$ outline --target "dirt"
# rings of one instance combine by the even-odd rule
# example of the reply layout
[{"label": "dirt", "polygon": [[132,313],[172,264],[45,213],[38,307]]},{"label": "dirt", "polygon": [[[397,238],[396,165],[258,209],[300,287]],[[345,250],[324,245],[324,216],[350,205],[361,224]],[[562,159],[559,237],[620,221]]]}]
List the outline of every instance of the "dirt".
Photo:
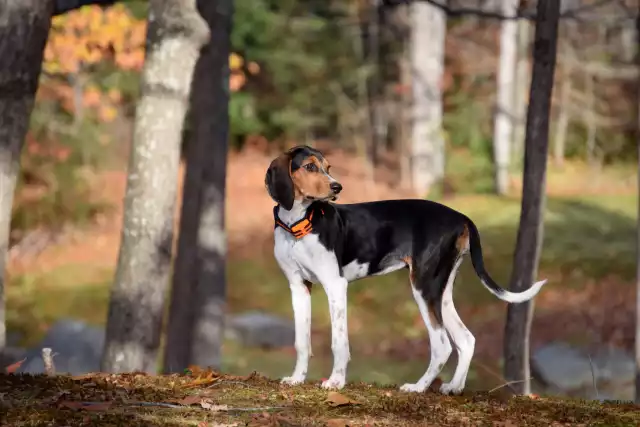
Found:
[{"label": "dirt", "polygon": [[333,427],[382,425],[397,426],[448,426],[481,425],[508,427],[522,426],[601,425],[634,426],[640,422],[638,407],[632,404],[618,403],[602,403],[535,396],[511,397],[502,389],[489,393],[465,393],[461,397],[444,396],[431,390],[424,393],[405,393],[398,391],[397,386],[382,387],[357,383],[348,385],[338,392],[325,391],[316,384],[286,386],[255,373],[246,377],[227,376],[193,367],[182,375],[154,376],[141,373],[114,375],[96,373],[77,377],[0,374],[0,424],[14,427],[63,425],[68,426],[219,426],[322,426]]}]

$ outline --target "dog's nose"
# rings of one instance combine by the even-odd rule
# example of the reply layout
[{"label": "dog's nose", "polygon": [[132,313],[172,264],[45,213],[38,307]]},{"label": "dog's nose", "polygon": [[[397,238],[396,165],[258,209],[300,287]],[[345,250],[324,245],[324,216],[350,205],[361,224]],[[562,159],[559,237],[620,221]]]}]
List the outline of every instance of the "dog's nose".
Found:
[{"label": "dog's nose", "polygon": [[330,184],[330,189],[336,194],[337,194],[342,190],[342,186],[341,184],[337,182],[334,182]]}]

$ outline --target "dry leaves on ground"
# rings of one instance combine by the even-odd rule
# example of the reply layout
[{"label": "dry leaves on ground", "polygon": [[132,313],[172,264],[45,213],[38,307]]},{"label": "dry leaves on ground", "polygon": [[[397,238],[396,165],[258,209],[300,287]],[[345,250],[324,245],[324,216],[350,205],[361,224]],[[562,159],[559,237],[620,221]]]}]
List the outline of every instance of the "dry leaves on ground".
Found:
[{"label": "dry leaves on ground", "polygon": [[346,405],[356,405],[360,404],[360,403],[345,396],[337,392],[333,391],[328,393],[327,400],[326,398],[325,402],[334,407]]}]

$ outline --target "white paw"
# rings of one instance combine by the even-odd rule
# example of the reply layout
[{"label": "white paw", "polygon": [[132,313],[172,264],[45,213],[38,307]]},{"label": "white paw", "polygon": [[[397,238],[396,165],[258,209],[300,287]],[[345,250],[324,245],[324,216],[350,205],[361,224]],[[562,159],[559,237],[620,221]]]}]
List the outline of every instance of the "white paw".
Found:
[{"label": "white paw", "polygon": [[345,383],[345,378],[343,377],[335,377],[331,376],[330,378],[322,382],[321,387],[325,389],[341,389],[344,387]]},{"label": "white paw", "polygon": [[440,392],[445,395],[460,395],[462,392],[464,387],[462,385],[462,387],[455,385],[451,383],[443,383],[440,388]]},{"label": "white paw", "polygon": [[410,383],[406,383],[400,387],[400,391],[409,392],[423,392],[427,387],[419,383],[412,384]]},{"label": "white paw", "polygon": [[282,378],[281,383],[283,384],[294,385],[301,384],[304,382],[305,378],[304,376],[293,375],[286,377]]}]

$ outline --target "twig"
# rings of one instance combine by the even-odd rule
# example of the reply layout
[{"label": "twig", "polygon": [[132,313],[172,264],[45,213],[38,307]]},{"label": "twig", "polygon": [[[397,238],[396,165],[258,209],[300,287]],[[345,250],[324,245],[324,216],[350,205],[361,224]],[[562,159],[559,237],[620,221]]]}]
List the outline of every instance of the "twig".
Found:
[{"label": "twig", "polygon": [[596,395],[596,399],[600,400],[599,399],[599,396],[596,379],[595,375],[594,368],[590,354],[587,354],[587,355],[589,359],[590,367],[592,376],[593,384],[595,391]]},{"label": "twig", "polygon": [[127,402],[126,405],[134,406],[157,407],[177,408],[183,408],[187,407],[183,405],[174,404],[163,402],[144,402],[140,401],[142,402]]},{"label": "twig", "polygon": [[245,411],[249,412],[258,411],[265,411],[276,410],[287,409],[287,407],[282,406],[279,406],[275,407],[267,407],[245,408],[229,408],[224,411],[224,412]]},{"label": "twig", "polygon": [[[476,360],[477,361],[472,361],[473,364],[478,366],[493,376],[502,381],[505,381],[505,378],[503,377],[498,373],[497,373],[492,369],[480,362]],[[511,387],[512,382],[507,382],[498,387],[498,388],[502,387],[507,386],[512,392],[517,393],[515,389]]]},{"label": "twig", "polygon": [[524,382],[532,379],[534,377],[529,377],[528,379],[520,380],[516,380],[507,382],[494,388],[489,391],[489,393],[491,393],[497,390],[506,386],[509,386],[511,389],[510,385],[511,385]]},{"label": "twig", "polygon": [[[155,407],[163,407],[175,409],[191,408],[195,408],[206,409],[199,406],[192,406],[168,403],[164,402],[156,402],[138,401],[133,402],[126,402],[122,404],[125,406],[132,406]],[[265,407],[233,408],[219,409],[216,411],[223,412],[243,412],[266,411],[284,409],[288,407],[280,406],[275,407]],[[87,405],[87,406],[99,404],[103,404],[106,402],[79,402],[83,405]]]},{"label": "twig", "polygon": [[44,367],[46,375],[50,376],[54,376],[55,374],[55,367],[53,361],[53,357],[51,348],[43,348],[42,351],[42,356],[44,364]]}]

